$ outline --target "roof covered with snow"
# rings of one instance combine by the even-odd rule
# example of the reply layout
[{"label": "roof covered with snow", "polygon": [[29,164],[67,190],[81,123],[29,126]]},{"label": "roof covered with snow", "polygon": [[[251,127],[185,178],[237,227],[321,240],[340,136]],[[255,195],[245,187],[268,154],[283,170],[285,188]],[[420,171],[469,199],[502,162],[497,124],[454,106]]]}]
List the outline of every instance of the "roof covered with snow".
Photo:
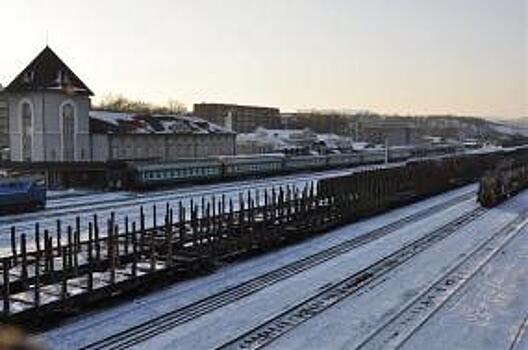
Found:
[{"label": "roof covered with snow", "polygon": [[92,123],[97,125],[97,132],[136,134],[232,134],[233,132],[203,119],[189,115],[162,115],[140,114],[93,110],[89,112]]}]

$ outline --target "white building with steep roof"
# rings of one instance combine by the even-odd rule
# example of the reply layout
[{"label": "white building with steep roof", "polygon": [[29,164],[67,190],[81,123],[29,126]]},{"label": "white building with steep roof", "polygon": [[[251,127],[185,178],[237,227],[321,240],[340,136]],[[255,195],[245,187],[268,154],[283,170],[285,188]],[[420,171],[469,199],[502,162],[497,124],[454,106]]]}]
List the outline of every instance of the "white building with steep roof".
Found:
[{"label": "white building with steep roof", "polygon": [[212,155],[233,155],[235,151],[235,133],[193,116],[174,116],[142,115],[96,111],[91,111],[91,97],[93,93],[81,80],[50,48],[46,47],[6,88],[3,93],[8,105],[10,159],[15,162],[33,163],[38,162],[48,163],[63,162],[71,163],[82,162],[105,162],[119,160],[130,160],[147,159],[159,161],[174,161],[181,157],[202,157]]}]

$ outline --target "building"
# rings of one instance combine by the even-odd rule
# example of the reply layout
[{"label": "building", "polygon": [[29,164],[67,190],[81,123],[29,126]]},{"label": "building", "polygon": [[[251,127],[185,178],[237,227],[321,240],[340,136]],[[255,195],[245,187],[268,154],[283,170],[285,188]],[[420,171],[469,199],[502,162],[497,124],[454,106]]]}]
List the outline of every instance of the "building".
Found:
[{"label": "building", "polygon": [[199,158],[218,155],[234,155],[236,134],[200,118],[192,116],[170,115],[156,115],[121,113],[102,111],[90,111],[91,131],[94,137],[93,157],[97,160],[152,160],[162,162],[169,162],[184,158]]},{"label": "building", "polygon": [[307,113],[302,112],[300,113],[291,113],[282,115],[283,123],[288,128],[308,128],[317,133],[324,134],[351,135],[352,131],[351,124],[351,118],[348,116],[340,114],[313,112]]},{"label": "building", "polygon": [[259,127],[270,129],[275,129],[280,128],[281,124],[280,110],[278,108],[247,106],[232,104],[221,104],[201,103],[194,105],[193,114],[199,117],[216,124],[224,126],[229,129],[239,133],[247,133],[255,131]]},{"label": "building", "polygon": [[1,93],[3,89],[0,85],[0,160],[8,159],[9,155],[8,151],[9,147],[9,142],[8,113],[8,104],[5,95]]},{"label": "building", "polygon": [[90,144],[89,121],[90,97],[94,94],[63,61],[47,46],[4,90],[8,101],[9,121],[10,156],[12,161],[27,162],[90,161]]},{"label": "building", "polygon": [[255,132],[249,133],[238,134],[236,142],[237,148],[237,154],[253,154],[274,153],[278,152],[288,154],[307,154],[315,152],[319,154],[351,152],[354,148],[352,139],[334,134],[317,134],[308,128],[300,129],[272,129],[258,128]]},{"label": "building", "polygon": [[120,160],[154,159],[160,161],[173,161],[180,157],[199,157],[224,154],[234,155],[236,134],[204,120],[190,116],[170,116],[132,115],[95,111],[90,111],[92,90],[47,46],[5,89],[5,97],[7,101],[9,114],[9,140],[11,161],[32,163],[39,162],[49,163],[58,162],[104,162]]},{"label": "building", "polygon": [[375,144],[382,144],[387,143],[391,146],[413,145],[421,142],[417,132],[416,124],[411,121],[408,122],[404,121],[380,121],[361,124],[360,129],[361,141],[363,141]]}]

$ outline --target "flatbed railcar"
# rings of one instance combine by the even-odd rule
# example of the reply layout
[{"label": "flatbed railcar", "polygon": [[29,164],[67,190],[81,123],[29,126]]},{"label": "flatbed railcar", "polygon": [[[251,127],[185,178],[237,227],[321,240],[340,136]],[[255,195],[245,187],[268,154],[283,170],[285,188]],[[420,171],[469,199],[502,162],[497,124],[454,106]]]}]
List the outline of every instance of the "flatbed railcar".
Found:
[{"label": "flatbed railcar", "polygon": [[24,177],[22,178],[6,178],[0,180],[0,214],[7,213],[15,213],[41,209],[46,206],[46,188],[43,180],[30,177]]}]

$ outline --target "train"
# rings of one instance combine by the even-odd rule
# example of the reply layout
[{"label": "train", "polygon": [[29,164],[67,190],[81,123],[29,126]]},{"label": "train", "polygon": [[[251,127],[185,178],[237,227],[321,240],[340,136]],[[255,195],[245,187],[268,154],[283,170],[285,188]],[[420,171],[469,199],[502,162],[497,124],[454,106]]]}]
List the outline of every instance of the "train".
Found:
[{"label": "train", "polygon": [[127,179],[128,187],[132,189],[145,189],[182,183],[214,181],[219,181],[246,177],[278,175],[303,171],[312,171],[351,167],[362,165],[382,164],[386,162],[402,162],[410,159],[463,153],[464,149],[460,145],[445,145],[422,147],[393,147],[388,150],[377,148],[365,149],[349,153],[301,155],[267,154],[228,156],[220,156],[198,159],[183,159],[177,162],[168,163],[130,162],[127,167]]},{"label": "train", "polygon": [[477,201],[484,207],[493,207],[513,196],[522,190],[528,187],[528,163],[515,160],[511,159],[505,159],[497,164],[495,168],[486,172],[480,180]]},{"label": "train", "polygon": [[45,208],[46,204],[46,187],[43,179],[32,177],[22,177],[20,178],[5,178],[0,180],[0,214],[9,213],[14,213]]}]

